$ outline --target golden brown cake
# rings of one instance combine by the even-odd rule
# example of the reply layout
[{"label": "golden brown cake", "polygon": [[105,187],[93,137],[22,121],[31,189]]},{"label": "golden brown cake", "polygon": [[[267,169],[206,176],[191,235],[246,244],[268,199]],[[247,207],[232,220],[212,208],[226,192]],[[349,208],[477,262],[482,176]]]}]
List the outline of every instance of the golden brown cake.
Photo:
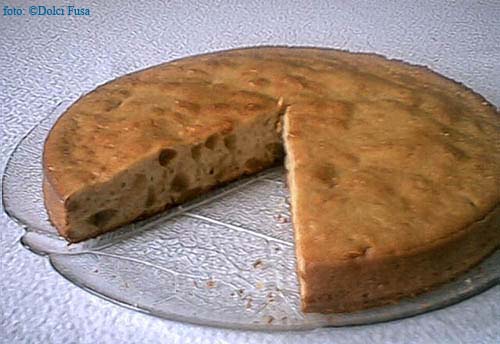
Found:
[{"label": "golden brown cake", "polygon": [[449,280],[477,263],[500,245],[500,117],[496,109],[472,91],[423,67],[414,66],[370,54],[356,54],[328,49],[263,47],[228,51],[186,58],[127,75],[99,87],[73,104],[57,122],[46,141],[43,160],[45,202],[51,220],[65,238],[73,242],[84,240],[196,196],[217,185],[270,166],[281,158],[285,148],[303,309],[307,312],[346,312],[383,304],[418,293]]}]

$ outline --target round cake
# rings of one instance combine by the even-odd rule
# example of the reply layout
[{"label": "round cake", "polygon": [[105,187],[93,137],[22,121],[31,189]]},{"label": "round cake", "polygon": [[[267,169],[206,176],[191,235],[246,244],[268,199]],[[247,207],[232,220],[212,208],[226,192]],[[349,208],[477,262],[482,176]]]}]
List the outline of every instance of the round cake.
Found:
[{"label": "round cake", "polygon": [[448,281],[476,264],[500,246],[500,116],[496,108],[471,90],[426,68],[374,55],[315,48],[261,47],[225,51],[181,59],[127,75],[100,86],[74,103],[57,121],[46,140],[43,160],[45,201],[50,219],[62,236],[73,242],[87,239],[163,210],[244,175],[254,173],[281,161],[285,156],[294,228],[298,276],[301,288],[302,306],[305,312],[347,312],[384,304],[417,294]]}]

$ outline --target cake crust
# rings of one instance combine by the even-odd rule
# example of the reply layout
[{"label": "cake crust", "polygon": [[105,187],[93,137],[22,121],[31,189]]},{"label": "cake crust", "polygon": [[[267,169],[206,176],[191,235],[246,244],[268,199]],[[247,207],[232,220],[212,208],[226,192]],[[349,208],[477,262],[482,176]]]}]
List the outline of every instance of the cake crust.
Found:
[{"label": "cake crust", "polygon": [[[426,68],[374,55],[314,48],[262,47],[226,51],[181,59],[127,75],[99,87],[73,104],[57,122],[47,138],[43,157],[45,202],[51,220],[63,236],[72,241],[84,240],[193,197],[217,185],[270,166],[282,157],[281,144],[285,146],[289,180],[303,311],[309,312],[346,312],[387,303],[445,282],[474,265],[500,245],[500,117],[497,109],[471,90]],[[279,123],[281,116],[285,119],[283,134]]]}]

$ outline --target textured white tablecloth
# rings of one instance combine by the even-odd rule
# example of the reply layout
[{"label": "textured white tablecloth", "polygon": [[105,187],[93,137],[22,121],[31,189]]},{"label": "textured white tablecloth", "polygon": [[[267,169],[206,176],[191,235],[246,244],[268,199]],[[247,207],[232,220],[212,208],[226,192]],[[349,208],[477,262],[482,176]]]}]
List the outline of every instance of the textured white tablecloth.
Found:
[{"label": "textured white tablecloth", "polygon": [[[129,0],[101,2],[0,2],[0,6],[23,7],[27,13],[21,17],[0,16],[0,111],[1,115],[2,171],[10,153],[23,134],[43,117],[61,100],[73,99],[100,84],[122,74],[186,55],[240,46],[282,44],[327,46],[359,51],[370,51],[428,66],[475,89],[496,105],[500,106],[500,1],[441,1],[433,5],[426,2],[403,1],[217,1],[195,4],[179,1],[150,1],[142,5]],[[435,342],[500,343],[500,286],[457,305],[409,319],[370,326],[325,329],[294,333],[268,333],[233,331],[196,326],[158,319],[119,307],[80,290],[53,271],[47,260],[23,249],[18,240],[24,231],[2,213],[0,217],[0,343],[107,343],[122,342],[145,343],[330,343],[345,342],[430,343]],[[71,5],[89,7],[90,17],[35,17],[28,15],[28,7],[32,5]]]}]

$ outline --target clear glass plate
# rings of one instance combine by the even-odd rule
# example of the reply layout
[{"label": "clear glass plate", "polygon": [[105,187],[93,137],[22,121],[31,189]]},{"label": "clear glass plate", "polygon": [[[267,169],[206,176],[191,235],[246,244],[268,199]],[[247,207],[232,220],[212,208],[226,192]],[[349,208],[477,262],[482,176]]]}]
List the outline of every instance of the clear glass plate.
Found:
[{"label": "clear glass plate", "polygon": [[120,305],[161,317],[200,324],[239,329],[270,330],[298,330],[322,327],[366,324],[403,318],[450,305],[480,292],[500,282],[500,250],[496,252],[468,273],[436,290],[412,299],[406,299],[396,304],[348,314],[303,314],[300,310],[300,300],[295,268],[294,248],[289,206],[282,168],[274,168],[255,176],[238,181],[205,196],[156,216],[82,243],[69,245],[60,237],[47,219],[41,189],[42,182],[41,159],[44,140],[53,124],[70,103],[65,101],[29,132],[18,145],[9,160],[3,176],[3,203],[7,214],[26,230],[21,243],[36,253],[47,256],[54,268],[63,276],[81,288]]}]

